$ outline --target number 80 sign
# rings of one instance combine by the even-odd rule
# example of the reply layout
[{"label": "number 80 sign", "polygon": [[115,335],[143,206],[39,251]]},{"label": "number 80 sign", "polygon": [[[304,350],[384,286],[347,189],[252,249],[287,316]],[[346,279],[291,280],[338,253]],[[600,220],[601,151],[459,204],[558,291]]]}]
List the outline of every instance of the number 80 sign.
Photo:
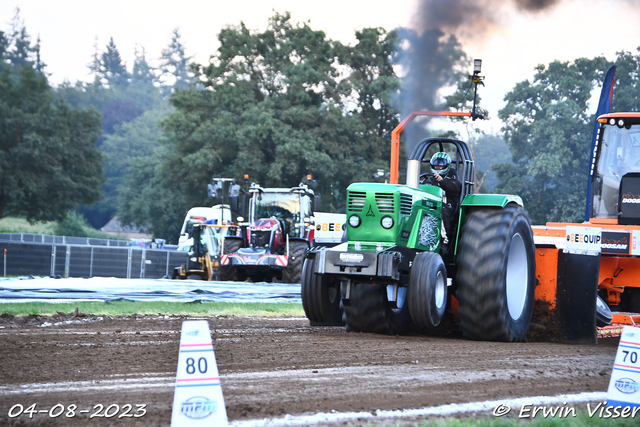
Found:
[{"label": "number 80 sign", "polygon": [[184,321],[182,327],[179,356],[171,424],[173,427],[185,425],[227,425],[227,418],[217,366],[208,324],[206,321]]}]

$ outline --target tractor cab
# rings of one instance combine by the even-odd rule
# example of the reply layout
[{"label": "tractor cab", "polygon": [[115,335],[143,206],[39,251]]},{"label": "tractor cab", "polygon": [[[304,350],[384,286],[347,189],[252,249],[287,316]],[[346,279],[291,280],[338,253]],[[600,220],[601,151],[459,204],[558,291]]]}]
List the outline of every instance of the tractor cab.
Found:
[{"label": "tractor cab", "polygon": [[601,116],[597,119],[600,124],[590,177],[591,181],[591,218],[617,220],[617,224],[628,225],[640,225],[640,113],[612,113]]},{"label": "tractor cab", "polygon": [[[455,209],[452,219],[451,231],[452,235],[457,234],[460,206],[466,195],[473,194],[474,190],[474,161],[468,145],[462,141],[442,138],[428,138],[420,141],[414,148],[408,160],[407,167],[407,186],[419,189],[442,198],[443,203],[451,202]],[[447,193],[439,187],[428,184],[428,178],[433,175],[430,164],[430,160],[434,154],[440,152],[446,152],[451,159],[451,168],[455,170],[458,179],[462,185],[460,197],[456,202],[447,199]],[[445,261],[452,261],[447,256]]]},{"label": "tractor cab", "polygon": [[[304,183],[295,188],[264,188],[254,183],[248,189],[251,196],[249,201],[248,222],[241,224],[239,235],[225,238],[219,278],[223,280],[243,280],[247,277],[255,281],[271,280],[275,278],[280,279],[287,283],[297,283],[300,279],[304,254],[313,238],[313,229],[310,222],[313,212],[312,202],[317,204],[320,200]],[[244,217],[238,221],[244,222]]]},{"label": "tractor cab", "polygon": [[455,169],[459,180],[462,184],[462,189],[460,201],[468,194],[473,194],[473,185],[474,163],[469,147],[466,143],[457,140],[441,138],[428,138],[420,141],[414,148],[408,160],[407,173],[407,186],[414,188],[425,189],[423,183],[426,177],[431,176],[430,160],[433,155],[438,152],[444,152],[448,154],[452,160],[451,167]]},{"label": "tractor cab", "polygon": [[249,190],[252,195],[249,208],[251,227],[258,229],[257,221],[266,220],[275,220],[279,226],[283,236],[299,238],[306,238],[305,218],[309,218],[313,215],[312,204],[313,193],[305,186],[298,187],[290,189],[282,188],[273,188],[265,189],[257,185],[252,185]]}]

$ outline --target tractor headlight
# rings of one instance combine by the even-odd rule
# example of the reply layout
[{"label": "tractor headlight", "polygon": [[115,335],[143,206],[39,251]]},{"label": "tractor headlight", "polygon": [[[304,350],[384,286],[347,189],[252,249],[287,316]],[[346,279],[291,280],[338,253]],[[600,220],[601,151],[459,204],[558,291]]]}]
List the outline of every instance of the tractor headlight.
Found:
[{"label": "tractor headlight", "polygon": [[349,217],[349,223],[351,227],[356,228],[361,224],[361,220],[359,216],[354,214]]},{"label": "tractor headlight", "polygon": [[381,224],[383,228],[388,229],[392,228],[394,224],[394,222],[393,218],[389,216],[386,216],[381,219]]}]

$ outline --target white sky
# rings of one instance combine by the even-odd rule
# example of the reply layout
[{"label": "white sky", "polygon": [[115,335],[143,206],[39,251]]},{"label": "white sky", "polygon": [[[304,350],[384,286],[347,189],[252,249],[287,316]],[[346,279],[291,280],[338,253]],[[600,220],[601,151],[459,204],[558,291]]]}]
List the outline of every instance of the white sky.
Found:
[{"label": "white sky", "polygon": [[[217,49],[217,33],[226,25],[236,25],[243,20],[249,29],[265,30],[267,18],[277,12],[290,11],[295,21],[310,21],[311,29],[325,31],[330,38],[349,43],[355,42],[354,33],[356,29],[379,26],[390,30],[400,26],[411,26],[415,0],[332,0],[316,1],[294,0],[239,0],[222,2],[218,0],[184,0],[180,2],[164,0],[112,0],[108,1],[80,0],[0,0],[0,29],[8,31],[17,6],[32,40],[41,37],[41,55],[52,83],[58,84],[65,80],[89,80],[87,65],[91,61],[96,37],[101,51],[112,36],[129,69],[133,63],[135,44],[143,46],[152,65],[169,42],[172,29],[179,27],[189,55],[194,55],[197,62],[204,63]],[[623,50],[635,52],[640,43],[640,0],[565,0],[545,12],[534,14],[517,13],[502,7],[500,19],[478,41],[469,36],[461,37],[464,50],[470,57],[483,59],[482,74],[486,76],[485,87],[480,89],[484,106],[495,120],[498,110],[504,106],[503,97],[518,82],[532,78],[535,65],[556,60],[567,60],[604,55],[609,59],[615,58],[615,52]],[[500,121],[494,120],[484,126],[487,131],[499,131]]]}]

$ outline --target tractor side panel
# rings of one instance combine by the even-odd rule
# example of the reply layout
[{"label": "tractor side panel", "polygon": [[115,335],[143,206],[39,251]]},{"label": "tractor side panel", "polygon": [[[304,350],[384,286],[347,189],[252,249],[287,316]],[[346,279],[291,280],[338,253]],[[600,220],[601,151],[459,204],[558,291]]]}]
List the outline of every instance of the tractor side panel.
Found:
[{"label": "tractor side panel", "polygon": [[433,204],[420,206],[414,205],[410,219],[405,225],[398,240],[399,244],[406,247],[419,250],[435,252],[439,250],[441,238],[441,232],[442,220],[439,203],[427,201],[421,201],[420,203],[429,203]]},{"label": "tractor side panel", "polygon": [[557,284],[558,266],[558,260],[559,250],[555,248],[538,247],[535,251],[536,263],[536,276],[538,283],[535,292],[535,300],[548,302],[548,309],[554,309],[556,305]]},{"label": "tractor side panel", "polygon": [[596,301],[600,263],[600,255],[595,256],[558,252],[557,301],[557,307],[556,311],[558,331],[561,338],[571,341],[585,343],[597,343],[596,322]]}]

